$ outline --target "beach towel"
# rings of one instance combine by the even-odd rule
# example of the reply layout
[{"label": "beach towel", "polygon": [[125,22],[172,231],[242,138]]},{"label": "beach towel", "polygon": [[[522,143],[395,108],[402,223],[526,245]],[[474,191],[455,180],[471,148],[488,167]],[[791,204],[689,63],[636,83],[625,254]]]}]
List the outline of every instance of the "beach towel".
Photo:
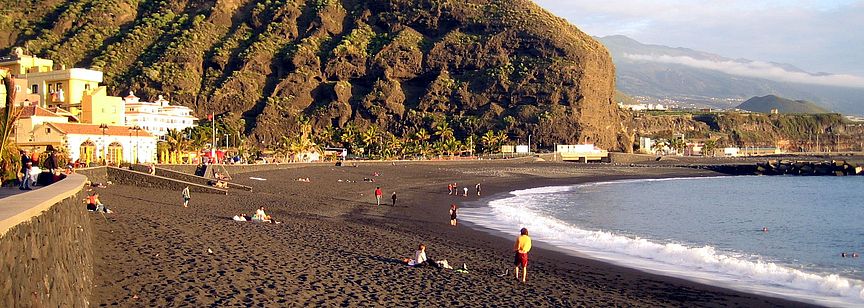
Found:
[{"label": "beach towel", "polygon": [[249,179],[261,181],[265,181],[268,179],[256,177],[249,177]]}]

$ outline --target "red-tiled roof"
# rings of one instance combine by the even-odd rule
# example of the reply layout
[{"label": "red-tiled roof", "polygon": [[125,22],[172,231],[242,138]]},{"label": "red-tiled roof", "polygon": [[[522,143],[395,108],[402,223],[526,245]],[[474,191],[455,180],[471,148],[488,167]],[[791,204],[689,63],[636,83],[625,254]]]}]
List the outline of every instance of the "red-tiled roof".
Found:
[{"label": "red-tiled roof", "polygon": [[31,106],[23,107],[21,113],[20,118],[29,118],[34,116],[57,117],[64,117],[53,112],[47,109],[35,105]]},{"label": "red-tiled roof", "polygon": [[[65,123],[47,123],[63,132],[69,134],[96,135],[102,135],[104,131],[99,126],[101,125],[89,124]],[[118,136],[124,136],[135,135],[136,133],[131,127],[123,126],[108,126],[108,128],[104,130],[105,135]],[[145,130],[138,131],[137,136],[142,137],[148,137],[153,136]]]}]

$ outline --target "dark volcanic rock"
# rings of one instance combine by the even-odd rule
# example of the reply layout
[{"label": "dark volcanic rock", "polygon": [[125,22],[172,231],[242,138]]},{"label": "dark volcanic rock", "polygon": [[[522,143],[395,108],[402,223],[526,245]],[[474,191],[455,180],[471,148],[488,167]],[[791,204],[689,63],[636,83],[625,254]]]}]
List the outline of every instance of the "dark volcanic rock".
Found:
[{"label": "dark volcanic rock", "polygon": [[[42,56],[66,55],[77,65],[93,64],[106,71],[106,82],[115,95],[132,89],[148,95],[167,94],[176,103],[196,108],[199,117],[209,112],[245,118],[245,132],[262,144],[296,133],[298,117],[310,118],[316,132],[331,126],[353,125],[362,129],[372,125],[399,135],[431,126],[430,118],[450,121],[458,139],[490,130],[505,130],[511,138],[525,140],[530,133],[544,144],[591,142],[605,148],[620,149],[632,142],[632,133],[627,133],[613,100],[615,68],[605,47],[561,18],[555,17],[528,0],[278,0],[262,2],[235,0],[185,2],[180,0],[141,3],[126,0],[97,12],[83,9],[88,1],[78,0],[65,2],[45,1],[36,3],[33,11],[50,11],[62,16],[77,14],[77,24],[23,22],[14,29],[0,29],[2,48],[29,46],[32,53]],[[56,44],[59,38],[70,35],[102,37],[99,44]],[[107,23],[95,23],[104,11],[117,11],[125,18]],[[478,119],[477,123],[462,123],[465,118]],[[418,116],[405,116],[408,109]]]}]

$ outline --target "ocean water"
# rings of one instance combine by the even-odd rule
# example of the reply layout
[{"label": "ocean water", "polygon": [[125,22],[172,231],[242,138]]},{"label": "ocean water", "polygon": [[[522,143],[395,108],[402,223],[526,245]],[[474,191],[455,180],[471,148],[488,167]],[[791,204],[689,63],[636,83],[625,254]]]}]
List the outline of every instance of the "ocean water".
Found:
[{"label": "ocean water", "polygon": [[647,180],[632,180],[537,188],[510,192],[487,202],[486,206],[463,208],[460,216],[471,224],[514,235],[524,226],[528,228],[533,238],[571,252],[621,265],[754,293],[771,295],[831,306],[864,306],[864,258],[841,257],[842,252],[864,254],[864,177],[759,177],[753,176]]}]

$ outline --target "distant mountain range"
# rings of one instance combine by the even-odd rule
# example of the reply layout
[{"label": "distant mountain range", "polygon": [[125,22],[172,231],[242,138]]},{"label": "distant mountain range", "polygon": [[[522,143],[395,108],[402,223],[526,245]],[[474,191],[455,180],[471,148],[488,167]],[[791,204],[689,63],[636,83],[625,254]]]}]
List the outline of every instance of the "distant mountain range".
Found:
[{"label": "distant mountain range", "polygon": [[773,109],[777,109],[779,113],[825,113],[829,112],[828,110],[808,101],[800,100],[793,100],[780,97],[773,95],[765,95],[767,96],[754,97],[741,104],[736,108],[755,112],[770,113]]},{"label": "distant mountain range", "polygon": [[616,64],[617,86],[621,91],[629,95],[654,99],[671,99],[701,106],[720,108],[733,108],[743,100],[756,96],[772,95],[810,101],[832,111],[847,114],[864,115],[864,89],[861,77],[823,73],[810,73],[789,64],[727,58],[719,55],[690,49],[644,44],[625,36],[618,35],[598,38],[610,51]]}]

